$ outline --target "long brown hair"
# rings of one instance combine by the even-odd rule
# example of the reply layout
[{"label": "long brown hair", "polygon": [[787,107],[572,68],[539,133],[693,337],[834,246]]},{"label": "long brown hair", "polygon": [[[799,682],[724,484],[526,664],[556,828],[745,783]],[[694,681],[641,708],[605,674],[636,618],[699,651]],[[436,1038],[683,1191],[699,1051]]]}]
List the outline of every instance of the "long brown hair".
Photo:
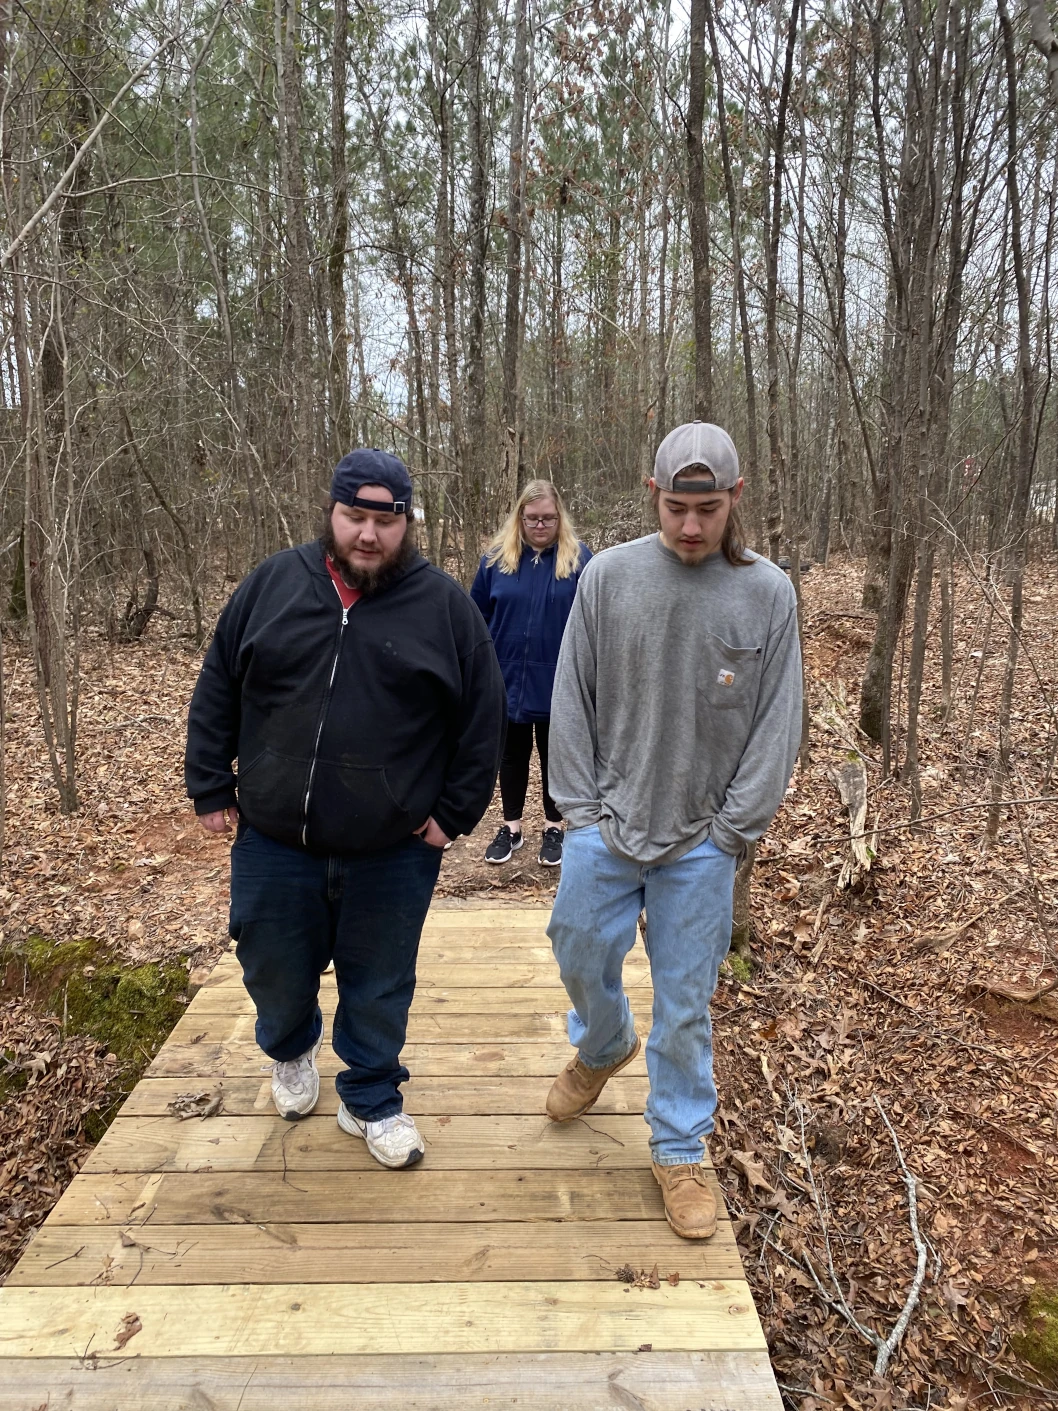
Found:
[{"label": "long brown hair", "polygon": [[558,518],[555,570],[556,578],[567,578],[576,572],[580,559],[580,545],[570,517],[559,492],[551,482],[536,478],[526,485],[507,519],[487,546],[485,556],[488,566],[499,566],[501,572],[510,575],[517,574],[523,550],[527,543],[522,530],[522,514],[526,505],[536,500],[548,499],[554,504]]}]

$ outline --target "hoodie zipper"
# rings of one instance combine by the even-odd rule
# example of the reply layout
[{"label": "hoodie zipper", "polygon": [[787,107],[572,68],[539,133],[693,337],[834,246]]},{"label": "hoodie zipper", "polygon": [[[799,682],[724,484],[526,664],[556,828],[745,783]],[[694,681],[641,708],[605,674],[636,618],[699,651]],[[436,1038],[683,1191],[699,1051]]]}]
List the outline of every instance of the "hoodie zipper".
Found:
[{"label": "hoodie zipper", "polygon": [[303,803],[303,823],[301,839],[303,846],[307,846],[307,825],[309,806],[316,768],[318,751],[326,718],[331,693],[335,679],[345,629],[348,623],[349,610],[343,603],[341,620],[327,688],[322,707],[313,750]]},{"label": "hoodie zipper", "polygon": [[[548,553],[548,549],[536,551],[532,563],[533,574],[531,578],[528,619],[523,638],[523,657],[518,707],[520,713],[524,702],[529,664],[530,637],[534,622],[534,596],[533,589],[536,585],[535,570],[544,564],[544,555]],[[548,564],[549,576],[553,577],[553,564]]]}]

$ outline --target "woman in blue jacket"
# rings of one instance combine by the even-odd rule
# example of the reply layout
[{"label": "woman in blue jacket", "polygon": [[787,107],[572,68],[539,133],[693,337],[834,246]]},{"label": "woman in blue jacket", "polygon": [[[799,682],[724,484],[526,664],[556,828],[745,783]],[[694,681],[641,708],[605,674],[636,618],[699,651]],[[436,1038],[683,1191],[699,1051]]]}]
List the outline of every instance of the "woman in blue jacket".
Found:
[{"label": "woman in blue jacket", "polygon": [[496,535],[482,559],[470,593],[490,629],[507,691],[508,724],[499,777],[504,823],[484,854],[488,863],[505,863],[522,844],[522,815],[527,789],[534,730],[541,768],[546,826],[538,859],[545,866],[559,866],[562,859],[562,818],[547,789],[547,752],[552,689],[559,650],[580,574],[592,554],[578,539],[558,491],[550,482],[535,479],[525,487],[508,519]]}]

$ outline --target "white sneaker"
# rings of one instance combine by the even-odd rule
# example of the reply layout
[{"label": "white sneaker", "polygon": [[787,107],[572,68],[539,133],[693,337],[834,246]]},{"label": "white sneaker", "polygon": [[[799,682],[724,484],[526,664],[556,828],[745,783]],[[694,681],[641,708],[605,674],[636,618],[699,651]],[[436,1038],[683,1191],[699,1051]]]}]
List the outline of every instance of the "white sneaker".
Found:
[{"label": "white sneaker", "polygon": [[381,1164],[390,1168],[403,1168],[417,1163],[424,1155],[425,1145],[412,1117],[405,1113],[397,1113],[376,1121],[365,1121],[356,1117],[342,1102],[339,1107],[337,1121],[342,1130],[352,1135],[364,1138],[371,1154]]},{"label": "white sneaker", "polygon": [[316,1056],[323,1042],[323,1031],[312,1048],[296,1059],[288,1061],[277,1061],[272,1064],[271,1090],[276,1110],[286,1120],[296,1120],[312,1111],[319,1098],[319,1075],[316,1065]]}]

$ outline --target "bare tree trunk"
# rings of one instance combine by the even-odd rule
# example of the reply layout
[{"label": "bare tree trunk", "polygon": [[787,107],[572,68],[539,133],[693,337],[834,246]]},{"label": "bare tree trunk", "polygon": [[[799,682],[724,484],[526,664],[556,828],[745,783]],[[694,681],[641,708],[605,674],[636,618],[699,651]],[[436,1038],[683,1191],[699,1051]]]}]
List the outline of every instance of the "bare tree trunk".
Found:
[{"label": "bare tree trunk", "polygon": [[349,184],[346,148],[346,112],[348,49],[348,0],[334,0],[332,58],[331,131],[331,176],[333,205],[328,270],[331,334],[329,366],[330,382],[330,414],[332,437],[332,459],[337,460],[351,448],[352,436],[349,388],[348,349],[349,338],[345,290],[346,249],[349,237]]},{"label": "bare tree trunk", "polygon": [[800,551],[801,519],[800,412],[798,390],[805,318],[805,198],[808,163],[808,153],[805,102],[807,83],[807,42],[805,14],[801,9],[801,66],[798,90],[799,154],[797,189],[797,298],[793,340],[789,360],[789,382],[790,448],[785,513],[791,579],[795,592],[798,633],[801,646],[802,678],[802,712],[799,760],[802,770],[807,767],[810,735],[810,716],[808,694],[805,684],[803,609]]},{"label": "bare tree trunk", "polygon": [[773,142],[771,146],[771,211],[768,225],[767,240],[765,313],[767,337],[769,470],[768,527],[769,555],[773,562],[779,559],[782,531],[781,488],[783,477],[783,460],[780,403],[778,327],[778,268],[782,221],[782,196],[784,180],[786,127],[794,57],[797,37],[800,0],[792,0],[786,38],[785,54]]},{"label": "bare tree trunk", "polygon": [[755,486],[759,464],[756,393],[752,337],[747,300],[745,272],[741,242],[739,202],[735,185],[724,96],[723,66],[716,37],[712,6],[714,0],[708,0],[705,9],[717,96],[719,127],[722,159],[731,232],[735,282],[741,333],[747,409],[747,437],[746,478],[751,486]]},{"label": "bare tree trunk", "polygon": [[992,843],[998,835],[1001,799],[1010,764],[1010,733],[1011,713],[1023,616],[1023,585],[1027,543],[1026,538],[1029,500],[1034,462],[1035,371],[1032,360],[1030,320],[1030,291],[1022,235],[1021,197],[1017,172],[1018,137],[1017,126],[1017,61],[1013,29],[1007,0],[996,0],[1002,38],[1007,87],[1006,123],[1007,133],[1007,155],[1006,172],[1011,234],[1011,257],[1014,271],[1018,322],[1018,365],[1020,392],[1015,489],[1010,528],[1011,545],[1009,562],[1012,590],[1007,655],[999,712],[999,740],[992,768],[992,803],[986,823],[986,838]]},{"label": "bare tree trunk", "polygon": [[703,131],[705,92],[705,37],[707,8],[711,0],[691,0],[690,19],[689,91],[685,129],[688,164],[687,188],[693,280],[693,325],[695,350],[694,416],[697,420],[712,421],[713,412],[712,289],[709,244],[709,215],[704,166]]},{"label": "bare tree trunk", "polygon": [[868,737],[881,743],[883,772],[888,774],[892,763],[891,714],[893,658],[902,627],[914,561],[914,539],[908,532],[908,483],[910,457],[907,451],[906,432],[912,404],[913,310],[913,265],[919,254],[924,191],[924,143],[920,136],[922,87],[920,56],[923,34],[921,0],[913,0],[905,25],[906,85],[902,157],[895,213],[892,206],[881,94],[881,18],[872,16],[872,113],[878,156],[878,172],[884,229],[889,253],[888,323],[891,330],[883,369],[882,400],[883,431],[879,473],[876,481],[874,569],[879,580],[884,569],[887,590],[879,609],[874,640],[861,684],[860,727]]},{"label": "bare tree trunk", "polygon": [[[836,361],[842,364],[837,376],[836,441],[837,514],[840,522],[844,523],[844,510],[857,504],[857,496],[852,482],[848,403],[850,372],[847,305],[847,277],[848,205],[851,192],[856,123],[857,69],[857,45],[851,42],[848,47],[846,100],[842,113],[842,156],[838,187],[835,240],[836,321],[833,335],[836,345]],[[830,503],[830,484],[828,480],[826,499],[829,521]],[[826,543],[829,548],[829,522]]]},{"label": "bare tree trunk", "polygon": [[751,843],[736,871],[733,898],[731,949],[744,960],[749,961],[751,957],[751,944],[753,933],[751,910],[751,885],[757,843]]},{"label": "bare tree trunk", "polygon": [[144,523],[142,504],[137,478],[132,476],[130,482],[132,513],[146,570],[147,584],[143,602],[138,601],[138,572],[134,577],[119,631],[120,639],[126,642],[139,641],[143,636],[157,608],[159,595],[160,575],[156,556]]},{"label": "bare tree trunk", "polygon": [[127,412],[123,406],[121,413],[128,445],[141,474],[151,489],[161,508],[173,525],[181,544],[193,610],[196,644],[201,645],[205,638],[205,625],[199,583],[199,572],[190,534],[184,521],[171,505],[158,480],[152,473],[144,460]]},{"label": "bare tree trunk", "polygon": [[637,403],[639,415],[638,436],[638,449],[634,489],[641,490],[651,475],[653,446],[650,414],[652,409],[649,304],[649,286],[650,264],[647,237],[647,211],[649,200],[647,188],[647,172],[640,174],[637,220],[638,334],[639,355],[637,361]]},{"label": "bare tree trunk", "polygon": [[488,21],[486,0],[473,0],[468,62],[470,174],[469,257],[469,333],[467,347],[467,446],[463,468],[463,535],[462,556],[464,580],[469,584],[477,568],[484,525],[485,469],[487,462],[485,383],[486,269],[488,239],[487,192],[487,136],[485,118],[485,49]]},{"label": "bare tree trunk", "polygon": [[283,281],[289,314],[291,361],[289,372],[293,391],[293,476],[296,495],[305,519],[314,521],[316,510],[313,480],[313,408],[311,338],[310,330],[312,301],[310,277],[311,261],[305,205],[305,191],[301,133],[301,82],[298,50],[299,0],[275,0],[275,55],[277,76],[281,189],[283,196],[286,258]]},{"label": "bare tree trunk", "polygon": [[[241,379],[236,364],[235,343],[226,289],[201,192],[199,175],[197,82],[199,70],[211,46],[224,14],[223,7],[217,14],[214,24],[192,63],[188,84],[189,108],[189,157],[192,179],[192,189],[202,242],[205,247],[214,281],[218,314],[225,350],[225,370],[223,380],[227,389],[236,436],[236,456],[244,477],[252,524],[254,562],[261,560],[265,553],[264,521],[258,499],[250,444],[247,433],[247,415]],[[201,614],[196,609],[196,632],[201,633]]]},{"label": "bare tree trunk", "polygon": [[410,470],[418,467],[425,483],[429,484],[432,472],[424,375],[424,349],[416,302],[416,290],[409,241],[401,221],[401,208],[391,167],[388,145],[390,139],[384,122],[358,73],[362,100],[371,125],[390,225],[390,238],[397,271],[398,282],[404,295],[409,350],[408,359],[408,461]]},{"label": "bare tree trunk", "polygon": [[951,713],[952,698],[954,632],[954,614],[953,610],[954,588],[953,562],[950,549],[945,549],[940,570],[940,628],[942,663],[940,721],[942,728],[947,725]]},{"label": "bare tree trunk", "polygon": [[513,59],[508,179],[508,197],[505,229],[507,246],[503,358],[502,436],[504,456],[504,485],[506,492],[516,494],[524,481],[519,412],[519,387],[522,333],[522,272],[525,172],[524,148],[525,138],[528,39],[528,0],[516,0],[515,42]]},{"label": "bare tree trunk", "polygon": [[1058,104],[1058,42],[1051,24],[1047,6],[1045,0],[1026,0],[1026,9],[1029,17],[1032,42],[1046,61],[1048,78],[1054,102]]}]

